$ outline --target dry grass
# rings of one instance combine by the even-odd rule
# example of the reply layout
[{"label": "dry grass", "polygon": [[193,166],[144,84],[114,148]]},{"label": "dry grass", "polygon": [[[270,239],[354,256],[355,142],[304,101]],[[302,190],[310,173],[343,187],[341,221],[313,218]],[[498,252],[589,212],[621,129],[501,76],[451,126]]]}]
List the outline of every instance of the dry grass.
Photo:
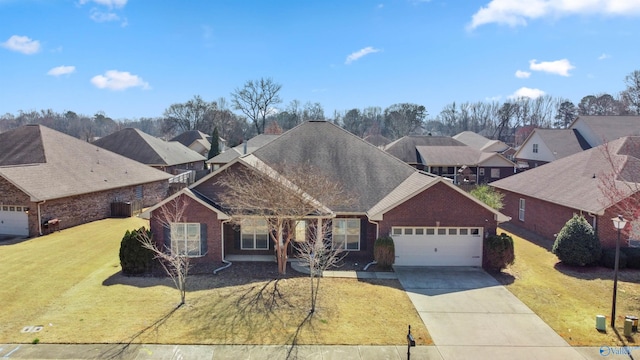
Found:
[{"label": "dry grass", "polygon": [[[619,272],[616,318],[616,329],[620,336],[609,328],[613,289],[613,270],[601,267],[578,268],[565,266],[559,263],[556,256],[549,251],[553,242],[526,235],[531,241],[526,240],[511,233],[514,241],[516,259],[513,265],[497,278],[506,284],[507,288],[537,314],[570,344],[574,346],[633,345],[640,341],[640,336],[636,334],[630,338],[623,337],[624,315],[640,315],[640,271],[624,269]],[[600,333],[595,328],[595,315],[606,315],[607,333]]]},{"label": "dry grass", "polygon": [[[141,278],[121,276],[118,255],[120,241],[125,231],[147,225],[143,219],[126,219],[107,219],[15,244],[0,246],[2,257],[0,264],[0,302],[4,305],[0,317],[0,343],[27,343],[36,338],[45,343],[125,343],[129,342],[199,344],[404,344],[407,324],[412,324],[412,332],[421,345],[433,343],[419,316],[397,281],[391,280],[360,281],[353,279],[322,279],[317,312],[308,319],[309,298],[308,277],[291,275],[277,280],[256,276],[247,276],[237,264],[217,275],[194,275],[189,278],[186,306],[175,309],[180,297],[168,278]],[[40,333],[20,333],[24,326],[44,325]]]}]

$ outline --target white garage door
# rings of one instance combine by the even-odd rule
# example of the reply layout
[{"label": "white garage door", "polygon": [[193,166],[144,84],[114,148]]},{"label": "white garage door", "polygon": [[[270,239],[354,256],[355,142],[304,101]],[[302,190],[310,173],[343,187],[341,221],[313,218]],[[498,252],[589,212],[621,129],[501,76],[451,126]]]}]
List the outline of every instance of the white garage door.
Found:
[{"label": "white garage door", "polygon": [[479,228],[409,227],[394,227],[391,232],[394,240],[396,260],[394,265],[405,266],[482,266],[482,240],[483,229]]},{"label": "white garage door", "polygon": [[0,205],[0,234],[6,235],[27,236],[29,235],[28,222],[28,215],[25,211],[25,208],[21,206],[11,205]]}]

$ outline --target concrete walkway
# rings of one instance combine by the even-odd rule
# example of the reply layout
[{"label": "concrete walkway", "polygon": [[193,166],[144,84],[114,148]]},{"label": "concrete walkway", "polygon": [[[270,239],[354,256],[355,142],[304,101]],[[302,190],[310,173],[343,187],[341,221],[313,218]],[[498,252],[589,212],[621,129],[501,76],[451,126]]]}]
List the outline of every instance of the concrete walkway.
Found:
[{"label": "concrete walkway", "polygon": [[442,359],[446,360],[453,359],[583,359],[586,358],[567,343],[525,305],[492,277],[479,268],[441,267],[396,267],[396,273],[398,278],[420,315],[427,328]]}]

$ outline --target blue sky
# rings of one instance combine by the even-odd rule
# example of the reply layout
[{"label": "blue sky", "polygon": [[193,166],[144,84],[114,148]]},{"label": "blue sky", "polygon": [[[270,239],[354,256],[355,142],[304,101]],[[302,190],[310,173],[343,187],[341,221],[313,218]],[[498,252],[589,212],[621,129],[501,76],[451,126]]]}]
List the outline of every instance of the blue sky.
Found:
[{"label": "blue sky", "polygon": [[230,93],[248,80],[270,77],[281,85],[282,109],[292,100],[321,103],[328,117],[337,111],[407,102],[424,105],[433,118],[450,102],[504,101],[513,96],[538,96],[542,94],[566,98],[577,104],[584,95],[604,93],[615,95],[624,89],[624,76],[640,68],[640,0],[424,0],[367,1],[361,0],[286,1],[68,0],[0,0],[0,81],[2,89],[0,114],[45,109],[92,115],[101,110],[114,119],[160,116],[170,104],[187,101],[197,94],[209,101],[222,97],[230,99]]}]

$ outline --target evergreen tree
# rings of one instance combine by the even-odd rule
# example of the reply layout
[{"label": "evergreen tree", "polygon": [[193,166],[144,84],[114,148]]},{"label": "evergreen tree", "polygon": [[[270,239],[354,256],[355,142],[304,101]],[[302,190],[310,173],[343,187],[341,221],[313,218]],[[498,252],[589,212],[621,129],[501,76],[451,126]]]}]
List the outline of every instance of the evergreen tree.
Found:
[{"label": "evergreen tree", "polygon": [[208,159],[210,159],[216,156],[220,153],[219,146],[219,136],[217,127],[214,127],[214,129],[212,135],[211,143],[211,147],[208,154]]}]

